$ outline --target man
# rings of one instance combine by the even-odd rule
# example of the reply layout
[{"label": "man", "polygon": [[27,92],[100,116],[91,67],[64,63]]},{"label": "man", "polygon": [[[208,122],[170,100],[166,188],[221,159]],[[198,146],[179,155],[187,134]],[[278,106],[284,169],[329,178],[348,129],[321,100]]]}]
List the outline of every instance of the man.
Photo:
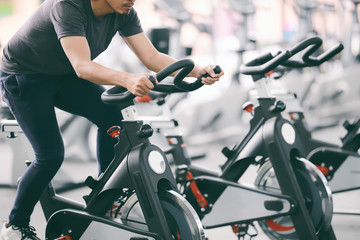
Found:
[{"label": "man", "polygon": [[[64,159],[64,146],[56,119],[54,107],[85,117],[98,126],[97,151],[100,174],[112,160],[114,140],[106,134],[108,128],[119,123],[122,116],[115,106],[103,104],[100,97],[104,89],[101,85],[117,85],[125,87],[136,96],[144,96],[153,88],[153,84],[148,80],[149,73],[132,73],[116,71],[105,67],[92,60],[107,48],[114,35],[118,32],[127,44],[147,68],[155,72],[176,61],[167,55],[159,53],[144,34],[136,12],[133,8],[134,0],[45,0],[30,19],[17,32],[4,48],[0,74],[1,93],[31,144],[35,152],[36,159],[22,176],[14,204],[9,216],[9,220],[3,223],[0,240],[31,239],[39,239],[36,235],[34,228],[29,225],[32,212],[43,191],[59,169]],[[209,85],[219,80],[223,73],[215,74],[210,66],[204,67],[196,66],[189,76],[198,77],[208,72],[211,76],[202,79],[203,83]]]}]

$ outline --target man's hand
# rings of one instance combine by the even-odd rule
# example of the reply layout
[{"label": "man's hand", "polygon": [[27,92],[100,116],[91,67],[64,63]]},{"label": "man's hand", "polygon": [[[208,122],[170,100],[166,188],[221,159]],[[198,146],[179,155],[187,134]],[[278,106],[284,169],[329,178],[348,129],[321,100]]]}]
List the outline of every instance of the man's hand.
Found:
[{"label": "man's hand", "polygon": [[206,77],[202,77],[201,79],[203,84],[206,85],[210,85],[216,82],[217,81],[219,81],[220,77],[224,75],[223,69],[220,73],[216,74],[215,73],[213,70],[214,66],[209,66],[211,65],[204,67],[199,67],[199,69],[196,73],[196,78],[199,78],[205,74],[207,73],[211,76]]},{"label": "man's hand", "polygon": [[[150,74],[149,74],[143,73],[145,74],[131,74],[129,78],[125,81],[126,85],[125,87],[133,94],[136,96],[141,97],[145,95],[149,92],[154,88],[154,85],[149,79]],[[155,78],[156,80],[156,76],[154,76]]]}]

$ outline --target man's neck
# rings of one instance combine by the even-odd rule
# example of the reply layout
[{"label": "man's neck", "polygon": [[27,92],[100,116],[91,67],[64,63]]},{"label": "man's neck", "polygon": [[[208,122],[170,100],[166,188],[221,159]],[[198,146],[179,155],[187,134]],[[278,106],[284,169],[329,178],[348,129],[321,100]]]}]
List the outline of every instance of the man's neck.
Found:
[{"label": "man's neck", "polygon": [[106,15],[114,12],[114,11],[109,5],[106,0],[90,0],[92,9],[94,13],[94,14],[98,19],[102,19]]}]

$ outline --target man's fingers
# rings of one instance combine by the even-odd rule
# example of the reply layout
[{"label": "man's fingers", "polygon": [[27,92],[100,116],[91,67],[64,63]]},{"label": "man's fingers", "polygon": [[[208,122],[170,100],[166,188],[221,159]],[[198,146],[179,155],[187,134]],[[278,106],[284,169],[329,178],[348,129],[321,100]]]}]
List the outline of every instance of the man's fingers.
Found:
[{"label": "man's fingers", "polygon": [[218,81],[220,79],[216,77],[215,78],[207,77],[208,78],[203,78],[202,81],[202,83],[206,85],[210,85]]}]

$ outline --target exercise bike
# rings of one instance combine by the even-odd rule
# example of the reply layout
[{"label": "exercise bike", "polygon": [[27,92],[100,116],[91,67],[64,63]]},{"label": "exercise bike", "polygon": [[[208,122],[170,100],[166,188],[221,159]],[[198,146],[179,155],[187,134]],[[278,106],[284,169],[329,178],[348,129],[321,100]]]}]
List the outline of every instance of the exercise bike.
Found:
[{"label": "exercise bike", "polygon": [[[342,125],[346,131],[344,136],[340,138],[341,142],[338,144],[314,138],[312,133],[308,128],[306,122],[306,117],[298,100],[296,94],[292,93],[287,93],[283,94],[278,94],[277,97],[286,103],[287,107],[284,112],[283,116],[291,121],[299,137],[303,146],[303,152],[308,160],[312,162],[324,175],[329,183],[330,188],[333,194],[351,191],[358,189],[360,189],[360,179],[357,173],[359,172],[360,168],[359,162],[360,158],[359,152],[360,144],[360,119],[356,118],[352,120],[345,120]],[[286,67],[276,70],[277,78],[281,78],[287,71],[291,69],[291,64]],[[334,209],[334,213],[354,215],[359,215],[358,212],[343,210],[339,211]],[[251,103],[247,103],[247,106],[250,110]],[[308,67],[312,67],[312,63],[308,63]]]},{"label": "exercise bike", "polygon": [[[205,240],[205,235],[201,222],[192,206],[178,192],[175,180],[164,153],[160,148],[150,143],[149,137],[154,133],[150,126],[139,121],[133,99],[135,96],[122,87],[114,87],[104,92],[102,96],[103,102],[118,105],[122,112],[124,120],[120,123],[121,127],[115,126],[109,129],[108,134],[119,140],[115,147],[115,155],[113,160],[106,170],[96,179],[90,176],[86,179],[85,183],[91,190],[89,195],[84,196],[85,204],[58,195],[50,184],[42,196],[40,202],[47,221],[46,232],[46,239],[66,240],[71,239],[109,239],[109,236],[121,236],[121,239],[151,239],[158,240],[162,239]],[[202,86],[200,77],[193,84],[181,82],[195,66],[191,60],[182,60],[170,65],[156,74],[159,82],[166,77],[179,70],[174,79],[174,85],[169,85],[156,84],[154,89],[168,88],[181,89],[175,86],[191,86],[187,90],[194,90]],[[114,202],[118,204],[114,212],[113,208]]]},{"label": "exercise bike", "polygon": [[[281,64],[290,63],[295,67],[306,67],[308,62],[319,65],[331,58],[342,50],[343,46],[339,45],[316,58],[310,56],[322,43],[321,39],[313,37],[302,41],[289,51],[285,51],[274,57],[271,53],[260,57],[241,67],[242,73],[252,75],[257,90],[259,94],[259,105],[254,109],[249,131],[242,141],[230,149],[226,147],[222,151],[227,160],[221,168],[221,174],[203,167],[192,165],[181,135],[177,134],[170,134],[166,135],[171,148],[168,152],[172,154],[176,169],[176,179],[181,192],[197,211],[205,228],[214,228],[231,225],[240,239],[247,234],[248,226],[257,221],[264,232],[270,239],[336,239],[331,224],[333,207],[332,200],[332,194],[326,179],[316,166],[304,158],[303,147],[295,128],[290,121],[281,116],[286,107],[284,103],[272,97],[265,83],[265,75]],[[241,184],[239,180],[251,166],[258,166],[257,176],[253,186]],[[305,51],[303,62],[288,59],[301,51]]]},{"label": "exercise bike", "polygon": [[[284,112],[284,117],[287,117],[292,123],[303,145],[303,151],[307,159],[316,165],[323,173],[329,182],[330,187],[333,193],[343,192],[358,189],[360,189],[359,181],[360,182],[357,172],[360,167],[359,163],[360,157],[359,153],[360,145],[360,119],[356,118],[351,121],[346,119],[343,123],[343,127],[345,128],[346,132],[344,136],[340,138],[341,142],[340,144],[336,144],[314,138],[312,133],[308,128],[306,122],[306,118],[302,108],[297,98],[297,95],[293,93],[287,93],[283,94],[278,94],[277,97],[287,103],[287,108]],[[287,71],[297,66],[287,62],[284,67],[276,71],[277,78],[281,78]],[[308,62],[306,66],[310,67],[314,66],[314,62]],[[317,39],[319,47],[321,43],[320,39]]]}]

